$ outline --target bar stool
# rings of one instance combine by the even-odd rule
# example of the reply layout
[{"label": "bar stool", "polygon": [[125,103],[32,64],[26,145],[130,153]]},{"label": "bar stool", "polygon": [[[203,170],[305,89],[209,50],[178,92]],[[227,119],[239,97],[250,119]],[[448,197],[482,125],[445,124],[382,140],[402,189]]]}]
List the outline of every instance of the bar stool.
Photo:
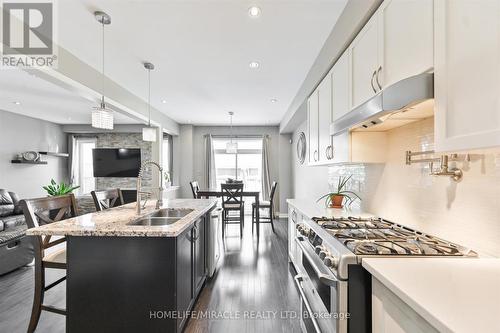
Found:
[{"label": "bar stool", "polygon": [[119,188],[115,189],[112,189],[100,191],[90,191],[95,205],[96,211],[100,211],[111,208],[119,206],[124,204],[122,192]]},{"label": "bar stool", "polygon": [[[42,310],[64,315],[66,315],[66,310],[43,304],[45,292],[67,279],[65,276],[46,286],[45,283],[45,268],[62,269],[66,269],[66,249],[60,249],[45,255],[45,250],[66,241],[65,237],[60,238],[51,242],[50,240],[51,236],[29,236],[34,238],[35,258],[35,284],[34,297],[31,316],[28,329],[29,333],[34,332],[37,326],[40,316]],[[63,196],[24,200],[20,202],[28,227],[32,228],[78,216],[75,198],[73,194]]]}]

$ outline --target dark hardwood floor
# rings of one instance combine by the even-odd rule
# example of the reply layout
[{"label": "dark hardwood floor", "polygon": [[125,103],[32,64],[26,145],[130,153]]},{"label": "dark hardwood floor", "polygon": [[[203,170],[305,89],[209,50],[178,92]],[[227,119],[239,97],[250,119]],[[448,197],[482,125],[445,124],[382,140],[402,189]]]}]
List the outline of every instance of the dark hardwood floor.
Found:
[{"label": "dark hardwood floor", "polygon": [[[184,332],[242,332],[300,332],[299,322],[297,318],[291,318],[285,311],[298,315],[299,307],[299,298],[292,276],[288,271],[287,248],[287,224],[285,219],[276,220],[275,224],[276,234],[272,233],[270,224],[261,225],[261,236],[259,241],[252,233],[250,220],[247,216],[243,239],[239,238],[239,225],[228,226],[226,237],[224,254],[219,263],[218,271],[213,279],[208,280],[195,306],[195,311],[201,311],[205,314],[211,314],[212,318],[190,319]],[[32,305],[33,289],[33,267],[24,267],[13,272],[0,277],[0,332],[26,332]],[[37,331],[54,333],[65,332],[65,317],[43,311],[40,320]],[[45,303],[65,308],[65,282],[48,291]],[[54,270],[48,270],[47,284],[56,279],[63,274]],[[239,315],[240,319],[220,319],[223,315],[235,317]]]},{"label": "dark hardwood floor", "polygon": [[[287,234],[287,224],[285,218],[275,221],[275,235],[268,224],[261,225],[261,233],[260,240],[252,236],[252,228],[249,218],[244,229],[244,237],[240,239],[238,225],[228,226],[225,242],[224,256],[220,262],[216,276],[207,282],[199,298],[194,310],[199,311],[207,310],[221,312],[240,313],[242,319],[190,319],[185,332],[236,332],[240,333],[267,332],[300,332],[299,320],[291,318],[280,311],[291,311],[298,315],[300,301],[292,276],[288,271]],[[259,314],[264,315],[269,314],[272,319],[256,318]],[[244,318],[246,310],[249,315],[254,315],[254,319]]]}]

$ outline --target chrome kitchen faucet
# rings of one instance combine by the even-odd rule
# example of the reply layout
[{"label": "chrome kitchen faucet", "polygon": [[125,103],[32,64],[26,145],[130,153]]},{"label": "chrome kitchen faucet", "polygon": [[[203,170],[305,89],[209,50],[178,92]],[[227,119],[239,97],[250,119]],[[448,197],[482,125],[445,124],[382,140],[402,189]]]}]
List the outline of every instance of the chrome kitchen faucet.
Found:
[{"label": "chrome kitchen faucet", "polygon": [[[137,179],[137,204],[136,202],[137,210],[137,214],[141,214],[141,194],[153,195],[151,192],[143,191],[141,190],[143,173],[145,168],[149,165],[154,165],[158,168],[160,176],[160,186],[158,192],[158,197],[156,205],[156,209],[160,209],[163,203],[163,173],[163,168],[156,162],[148,160],[142,163]],[[146,199],[142,208],[146,206],[147,199]]]}]

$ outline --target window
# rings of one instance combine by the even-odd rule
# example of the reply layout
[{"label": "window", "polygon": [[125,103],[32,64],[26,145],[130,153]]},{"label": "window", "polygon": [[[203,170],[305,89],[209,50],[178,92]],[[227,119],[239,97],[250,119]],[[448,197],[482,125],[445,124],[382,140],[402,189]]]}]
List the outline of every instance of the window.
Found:
[{"label": "window", "polygon": [[96,138],[76,138],[76,150],[74,153],[77,159],[75,174],[75,178],[74,183],[81,186],[78,190],[78,194],[87,194],[94,190],[95,190],[95,179],[93,173],[93,158],[92,151],[96,146]]},{"label": "window", "polygon": [[[226,182],[228,178],[230,178],[243,181],[245,190],[252,191],[261,191],[262,187],[262,138],[233,138],[233,142],[237,142],[238,145],[237,154],[226,153],[226,144],[231,141],[229,137],[227,138],[214,138],[213,144],[215,157],[216,179],[217,188],[220,188],[221,184]],[[251,203],[254,199],[246,198],[245,201],[249,203],[245,205],[247,211],[251,211]]]},{"label": "window", "polygon": [[167,134],[164,134],[163,140],[162,151],[162,166],[164,170],[164,172],[168,172],[170,179],[172,185],[173,177],[172,173],[173,169],[173,143],[172,136]]}]

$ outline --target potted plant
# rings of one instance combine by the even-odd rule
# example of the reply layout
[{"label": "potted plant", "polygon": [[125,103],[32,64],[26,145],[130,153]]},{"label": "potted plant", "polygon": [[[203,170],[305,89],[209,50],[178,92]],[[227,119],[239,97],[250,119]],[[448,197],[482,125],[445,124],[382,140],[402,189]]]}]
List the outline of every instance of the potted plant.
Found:
[{"label": "potted plant", "polygon": [[51,179],[51,181],[49,185],[43,186],[43,188],[47,193],[50,196],[58,196],[65,195],[70,193],[74,190],[79,188],[81,186],[74,186],[66,184],[63,182],[59,184],[58,184],[53,180],[55,179]]},{"label": "potted plant", "polygon": [[357,199],[361,200],[361,198],[354,192],[346,189],[347,182],[353,177],[350,175],[346,177],[340,176],[337,186],[334,192],[327,193],[318,199],[317,202],[325,198],[325,205],[330,208],[342,208],[345,199],[346,204],[350,205]]}]

